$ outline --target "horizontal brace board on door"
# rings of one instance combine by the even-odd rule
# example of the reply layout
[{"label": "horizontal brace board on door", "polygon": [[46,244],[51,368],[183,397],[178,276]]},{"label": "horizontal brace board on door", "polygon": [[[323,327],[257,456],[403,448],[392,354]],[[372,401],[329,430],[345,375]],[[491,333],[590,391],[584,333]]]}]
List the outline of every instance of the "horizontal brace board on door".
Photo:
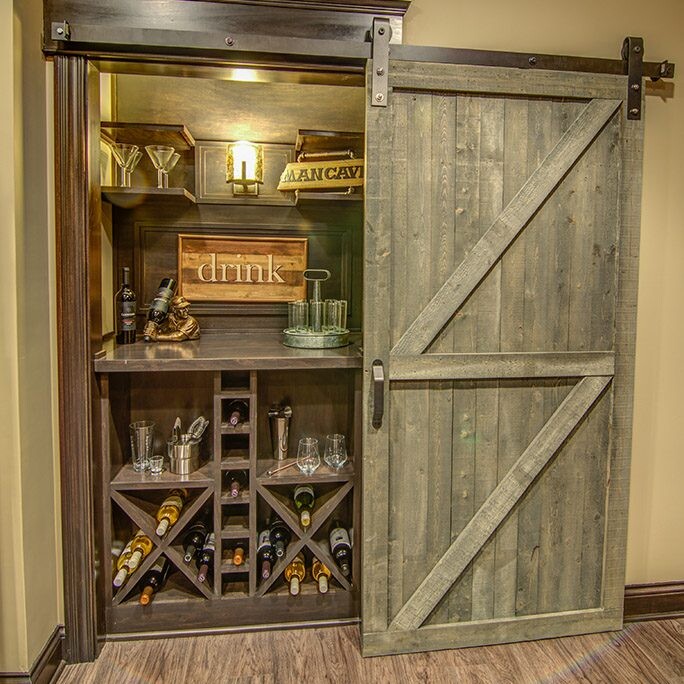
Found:
[{"label": "horizontal brace board on door", "polygon": [[609,376],[614,374],[615,356],[613,352],[531,352],[527,353],[468,353],[390,356],[389,373],[390,380],[465,380],[511,378],[543,378],[566,377]]},{"label": "horizontal brace board on door", "polygon": [[[389,56],[393,60],[483,66],[508,67],[520,69],[563,71],[616,75],[627,75],[626,62],[621,59],[613,59],[576,56],[542,54],[531,52],[527,53],[436,47],[430,47],[407,45],[392,45]],[[643,76],[654,79],[665,78],[673,78],[675,74],[675,64],[665,60],[661,62],[643,62]]]},{"label": "horizontal brace board on door", "polygon": [[362,648],[364,656],[395,654],[419,651],[459,648],[565,636],[617,630],[622,626],[620,611],[597,608],[539,615],[519,615],[515,617],[437,625],[428,625],[414,630],[367,633],[362,634]]}]

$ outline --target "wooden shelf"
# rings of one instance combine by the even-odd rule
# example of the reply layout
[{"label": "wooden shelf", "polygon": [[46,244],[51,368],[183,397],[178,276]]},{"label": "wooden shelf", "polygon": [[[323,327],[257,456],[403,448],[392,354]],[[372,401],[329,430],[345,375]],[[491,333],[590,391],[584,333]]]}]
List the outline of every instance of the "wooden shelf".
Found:
[{"label": "wooden shelf", "polygon": [[238,399],[243,398],[247,398],[251,397],[251,391],[249,388],[239,387],[233,388],[222,388],[220,392],[216,394],[224,400]]},{"label": "wooden shelf", "polygon": [[229,492],[222,493],[220,500],[222,505],[229,505],[246,504],[250,503],[250,494],[249,490],[242,490],[237,497],[232,497]]},{"label": "wooden shelf", "polygon": [[249,573],[249,560],[247,560],[242,564],[238,566],[231,563],[225,563],[225,562],[221,564],[221,574],[245,574]]},{"label": "wooden shelf", "polygon": [[323,201],[362,202],[364,197],[362,192],[354,193],[317,192],[296,191],[295,196],[295,206],[303,202],[314,201]]},{"label": "wooden shelf", "polygon": [[232,426],[227,422],[221,422],[221,435],[242,434],[251,434],[251,427],[249,422],[240,423],[236,426]]},{"label": "wooden shelf", "polygon": [[249,539],[250,535],[249,527],[241,525],[228,525],[223,528],[221,532],[221,538],[225,540],[236,540]]},{"label": "wooden shelf", "polygon": [[352,344],[340,348],[312,350],[288,348],[281,343],[282,335],[278,333],[218,334],[206,333],[199,340],[176,343],[146,343],[142,341],[129,345],[117,346],[112,339],[104,344],[104,354],[94,360],[95,372],[127,372],[199,370],[215,371],[220,370],[338,368],[361,368],[363,360],[359,334],[352,335]]},{"label": "wooden shelf", "polygon": [[[301,472],[296,465],[296,458],[292,458],[281,461],[271,460],[259,460],[257,464],[257,483],[265,485],[282,485],[306,483],[346,482],[354,480],[354,471],[353,464],[349,461],[339,470],[333,469],[323,462],[312,475],[306,475]],[[270,476],[266,474],[268,470],[288,463],[293,463],[291,467]]]},{"label": "wooden shelf", "polygon": [[133,187],[103,186],[101,189],[102,193],[112,204],[126,208],[137,205],[139,198],[158,198],[163,197],[184,199],[196,204],[196,197],[185,188],[177,187],[164,188],[152,187]]},{"label": "wooden shelf", "polygon": [[228,449],[225,452],[221,460],[221,470],[227,471],[234,470],[246,470],[250,468],[249,452],[248,449]]},{"label": "wooden shelf", "polygon": [[194,148],[195,140],[187,128],[181,124],[155,124],[120,122],[101,122],[101,136],[108,142],[117,142],[137,145],[142,149],[148,145],[164,145],[174,147],[177,153]]},{"label": "wooden shelf", "polygon": [[143,490],[166,489],[181,486],[187,488],[204,488],[212,486],[214,482],[211,472],[212,464],[208,462],[196,471],[185,476],[171,473],[166,469],[158,476],[152,475],[148,472],[135,472],[131,463],[126,463],[119,471],[113,479],[110,486],[112,490]]}]

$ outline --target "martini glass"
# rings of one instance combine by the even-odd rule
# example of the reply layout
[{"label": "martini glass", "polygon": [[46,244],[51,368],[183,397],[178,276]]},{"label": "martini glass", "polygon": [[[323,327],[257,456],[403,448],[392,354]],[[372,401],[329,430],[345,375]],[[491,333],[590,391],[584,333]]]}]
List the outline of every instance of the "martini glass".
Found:
[{"label": "martini glass", "polygon": [[168,189],[168,175],[171,170],[175,167],[179,160],[181,155],[178,153],[174,153],[163,167],[162,171],[163,173],[163,187]]},{"label": "martini glass", "polygon": [[164,188],[163,178],[164,174],[164,168],[174,154],[175,150],[174,147],[157,145],[148,145],[145,148],[150,158],[158,173],[158,188]]},{"label": "martini glass", "polygon": [[130,159],[126,166],[124,167],[125,173],[125,187],[131,187],[131,174],[135,169],[142,158],[143,154],[139,149]]},{"label": "martini glass", "polygon": [[120,169],[120,187],[128,187],[127,180],[129,181],[127,174],[127,167],[135,156],[139,149],[137,145],[122,143],[112,143],[109,145],[115,160]]}]

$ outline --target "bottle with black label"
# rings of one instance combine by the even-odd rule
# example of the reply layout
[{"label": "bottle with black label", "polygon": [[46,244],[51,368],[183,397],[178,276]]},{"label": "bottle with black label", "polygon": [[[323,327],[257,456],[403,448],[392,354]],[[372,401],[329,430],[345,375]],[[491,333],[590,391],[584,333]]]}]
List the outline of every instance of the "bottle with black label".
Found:
[{"label": "bottle with black label", "polygon": [[287,545],[290,543],[291,537],[291,532],[289,528],[281,519],[276,517],[272,522],[270,526],[270,538],[271,542],[275,548],[276,557],[280,558],[284,556]]},{"label": "bottle with black label", "polygon": [[335,521],[332,525],[329,539],[331,552],[342,573],[346,578],[351,574],[351,546],[349,536],[347,531],[340,521]]},{"label": "bottle with black label", "polygon": [[215,533],[211,532],[207,537],[203,547],[197,560],[198,569],[198,573],[197,577],[198,581],[202,583],[206,581],[213,568],[214,563],[215,543]]},{"label": "bottle with black label", "polygon": [[232,400],[229,404],[226,410],[228,418],[228,425],[234,428],[248,421],[249,417],[249,406],[244,400]]},{"label": "bottle with black label", "polygon": [[176,281],[172,278],[164,278],[161,281],[157,292],[148,312],[147,322],[143,333],[145,341],[149,341],[153,338],[149,331],[154,330],[166,320],[171,299],[173,298],[176,287]]},{"label": "bottle with black label", "polygon": [[150,570],[146,572],[141,581],[140,585],[142,589],[139,601],[140,605],[147,605],[152,601],[153,595],[157,593],[162,587],[166,581],[171,569],[171,565],[166,557],[160,556]]},{"label": "bottle with black label", "polygon": [[122,267],[121,287],[115,295],[116,337],[117,344],[133,344],[136,340],[136,296],[134,291],[130,287],[130,271],[129,267]]}]

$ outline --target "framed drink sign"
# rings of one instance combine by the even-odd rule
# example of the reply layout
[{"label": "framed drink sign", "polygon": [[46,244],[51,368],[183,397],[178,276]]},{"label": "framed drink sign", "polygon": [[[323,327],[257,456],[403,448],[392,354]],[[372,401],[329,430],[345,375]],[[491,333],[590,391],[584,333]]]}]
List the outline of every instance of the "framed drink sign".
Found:
[{"label": "framed drink sign", "polygon": [[307,267],[307,238],[282,238],[178,234],[178,292],[191,301],[218,302],[285,302],[306,298],[306,283],[303,278],[303,272]]}]

